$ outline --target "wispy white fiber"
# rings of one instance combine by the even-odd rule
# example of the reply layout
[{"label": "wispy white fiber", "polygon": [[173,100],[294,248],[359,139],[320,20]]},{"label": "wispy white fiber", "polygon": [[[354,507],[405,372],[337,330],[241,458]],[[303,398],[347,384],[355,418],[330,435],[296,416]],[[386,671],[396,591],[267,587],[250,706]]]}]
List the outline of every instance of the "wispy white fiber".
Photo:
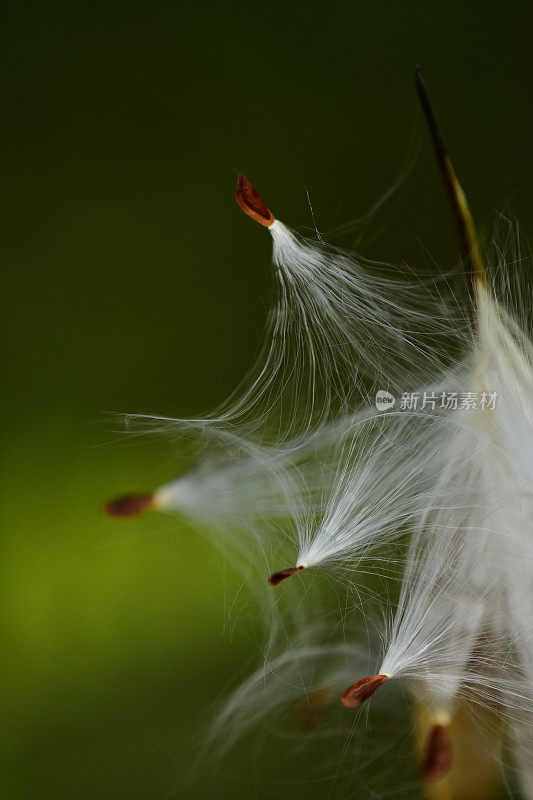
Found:
[{"label": "wispy white fiber", "polygon": [[464,327],[454,302],[446,305],[443,294],[450,294],[443,280],[438,288],[429,283],[416,282],[397,268],[364,260],[361,256],[331,246],[322,241],[302,238],[276,219],[268,228],[272,240],[276,299],[270,311],[261,349],[251,370],[223,405],[204,418],[193,419],[163,418],[151,415],[130,417],[167,430],[197,431],[205,435],[227,437],[244,432],[277,441],[307,432],[335,417],[369,403],[377,388],[405,391],[418,387],[418,383],[437,379],[449,359],[449,354],[463,339]]},{"label": "wispy white fiber", "polygon": [[[271,237],[275,295],[259,354],[249,373],[221,407],[203,417],[184,419],[137,415],[131,418],[151,431],[193,440],[198,459],[188,471],[150,493],[121,497],[107,504],[108,513],[123,518],[154,509],[182,513],[211,536],[252,587],[253,619],[262,629],[261,665],[235,689],[211,720],[206,748],[222,754],[253,729],[266,733],[274,716],[282,728],[284,709],[328,713],[332,707],[354,721],[335,769],[367,741],[354,711],[380,687],[380,695],[402,690],[410,702],[420,704],[447,737],[461,699],[488,709],[502,720],[524,799],[533,800],[533,366],[532,287],[519,289],[501,248],[492,271],[484,268],[470,210],[449,159],[419,70],[415,80],[458,231],[459,248],[466,278],[467,313],[441,277],[427,283],[331,245],[302,237],[273,216],[252,184],[240,174],[236,201]],[[441,403],[427,407],[380,410],[374,403],[376,391],[440,398],[444,393],[476,397],[477,408],[459,408]],[[295,580],[283,592],[273,588],[299,571],[323,568],[335,577]],[[449,767],[453,749],[444,738],[445,764],[422,773],[426,779],[440,778]],[[379,628],[381,651],[374,659],[372,629]],[[523,262],[518,247],[512,260],[519,271]],[[367,575],[374,579],[371,592],[362,591]],[[285,740],[299,738],[293,727]],[[376,625],[375,608],[385,624]]]}]

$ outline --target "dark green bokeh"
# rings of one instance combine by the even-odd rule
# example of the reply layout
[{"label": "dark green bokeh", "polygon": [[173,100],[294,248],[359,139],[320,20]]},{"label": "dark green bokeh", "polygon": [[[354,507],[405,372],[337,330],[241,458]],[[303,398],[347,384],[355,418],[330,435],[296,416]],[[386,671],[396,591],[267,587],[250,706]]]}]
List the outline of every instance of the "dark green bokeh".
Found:
[{"label": "dark green bokeh", "polygon": [[[237,170],[245,170],[283,221],[301,229],[314,227],[306,193],[311,197],[316,224],[323,232],[363,214],[394,181],[415,144],[422,142],[422,152],[402,189],[372,223],[360,246],[364,255],[429,269],[434,258],[443,269],[455,266],[453,232],[412,88],[412,67],[422,63],[457,168],[483,232],[490,236],[496,208],[510,206],[528,236],[533,232],[530,152],[533,129],[530,7],[526,3],[424,2],[401,3],[255,4],[103,3],[7,3],[3,45],[4,169],[2,324],[8,349],[3,369],[2,592],[3,628],[2,687],[4,696],[2,798],[159,798],[180,783],[182,765],[194,757],[193,728],[253,650],[253,620],[240,621],[232,638],[224,625],[236,588],[217,553],[182,522],[154,517],[124,525],[105,520],[97,510],[105,498],[126,489],[146,489],[174,476],[181,459],[170,443],[132,441],[112,433],[122,427],[107,412],[154,412],[176,416],[197,415],[222,400],[243,374],[258,346],[270,291],[269,244],[262,230],[243,216],[232,199]],[[208,762],[197,782],[177,791],[186,797],[261,797],[273,791],[252,779],[254,758],[243,750],[242,773],[216,774]],[[278,797],[337,796],[333,786],[275,788]]]}]

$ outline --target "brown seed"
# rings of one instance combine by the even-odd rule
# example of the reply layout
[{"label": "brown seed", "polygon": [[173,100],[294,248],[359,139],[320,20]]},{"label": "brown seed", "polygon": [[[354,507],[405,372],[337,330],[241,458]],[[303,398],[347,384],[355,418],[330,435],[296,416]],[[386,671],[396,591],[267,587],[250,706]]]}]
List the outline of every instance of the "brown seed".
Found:
[{"label": "brown seed", "polygon": [[105,504],[103,511],[112,517],[127,518],[137,516],[156,507],[153,493],[148,494],[130,495],[120,497],[112,500]]},{"label": "brown seed", "polygon": [[387,680],[388,676],[381,674],[366,677],[356,682],[347,689],[342,696],[341,700],[344,706],[348,708],[357,708],[366,700],[373,695],[376,690]]},{"label": "brown seed", "polygon": [[322,688],[306,694],[298,703],[296,709],[296,724],[299,729],[303,731],[309,731],[313,729],[324,719],[331,707],[334,700],[334,696],[328,688]]},{"label": "brown seed", "polygon": [[276,586],[283,581],[304,568],[302,565],[298,567],[291,567],[271,575],[268,582],[272,586]]},{"label": "brown seed", "polygon": [[239,205],[246,214],[264,226],[269,227],[276,220],[271,211],[267,208],[260,194],[249,180],[241,173],[239,173],[236,190],[236,199]]},{"label": "brown seed", "polygon": [[428,737],[424,759],[422,767],[422,775],[425,780],[435,780],[443,777],[450,769],[452,762],[452,746],[448,726],[440,724],[434,724],[430,730]]}]

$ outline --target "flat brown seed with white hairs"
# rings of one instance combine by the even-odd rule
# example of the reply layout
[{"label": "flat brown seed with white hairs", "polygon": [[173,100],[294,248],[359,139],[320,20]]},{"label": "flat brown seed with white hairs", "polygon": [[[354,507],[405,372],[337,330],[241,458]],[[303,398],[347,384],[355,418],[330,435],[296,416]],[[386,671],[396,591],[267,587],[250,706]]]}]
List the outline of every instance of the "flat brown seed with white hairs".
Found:
[{"label": "flat brown seed with white hairs", "polygon": [[236,198],[237,202],[243,211],[254,220],[266,227],[270,227],[275,220],[275,218],[271,211],[267,208],[261,196],[257,190],[244,174],[239,173],[236,191]]},{"label": "flat brown seed with white hairs", "polygon": [[105,504],[103,511],[110,516],[120,518],[131,518],[156,508],[155,498],[153,493],[146,493],[148,494],[129,495],[116,498]]},{"label": "flat brown seed with white hairs", "polygon": [[370,697],[371,697],[378,688],[387,680],[388,676],[381,674],[366,677],[356,682],[347,689],[342,696],[341,700],[344,706],[352,709],[358,707]]},{"label": "flat brown seed with white hairs", "polygon": [[452,761],[452,746],[448,726],[440,724],[434,724],[430,730],[428,736],[422,770],[422,775],[425,780],[432,781],[444,777],[451,767]]},{"label": "flat brown seed with white hairs", "polygon": [[298,567],[291,567],[271,575],[268,581],[270,585],[275,587],[280,583],[293,575],[297,572],[304,569],[303,565]]}]

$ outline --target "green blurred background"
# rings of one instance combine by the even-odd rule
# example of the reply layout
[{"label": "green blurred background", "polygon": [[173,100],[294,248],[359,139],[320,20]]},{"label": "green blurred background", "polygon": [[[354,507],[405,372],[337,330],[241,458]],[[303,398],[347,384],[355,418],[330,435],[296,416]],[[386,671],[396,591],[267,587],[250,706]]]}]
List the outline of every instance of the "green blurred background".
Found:
[{"label": "green blurred background", "polygon": [[[314,226],[306,192],[310,195],[317,227],[324,232],[364,214],[391,185],[419,143],[422,150],[402,188],[376,216],[359,245],[363,255],[428,268],[434,258],[443,269],[455,264],[453,232],[412,87],[412,67],[421,62],[458,170],[482,230],[490,236],[496,208],[509,205],[527,237],[533,232],[530,152],[533,131],[531,5],[523,2],[354,2],[324,4],[36,3],[4,3],[2,93],[4,166],[2,323],[4,327],[2,485],[2,755],[1,798],[160,798],[175,790],[178,797],[265,797],[273,790],[256,778],[253,757],[244,749],[236,773],[207,762],[192,785],[180,785],[184,767],[195,755],[196,727],[207,719],[212,704],[255,650],[254,621],[228,614],[239,585],[218,554],[183,521],[154,516],[126,524],[106,520],[98,510],[103,500],[124,490],[147,489],[170,478],[180,469],[180,455],[171,442],[128,439],[113,412],[150,412],[180,416],[201,414],[221,401],[244,373],[258,346],[270,296],[269,247],[263,231],[242,215],[233,199],[237,170],[246,172],[281,219],[306,232]],[[328,783],[309,788],[277,787],[277,797],[337,796]]]}]

